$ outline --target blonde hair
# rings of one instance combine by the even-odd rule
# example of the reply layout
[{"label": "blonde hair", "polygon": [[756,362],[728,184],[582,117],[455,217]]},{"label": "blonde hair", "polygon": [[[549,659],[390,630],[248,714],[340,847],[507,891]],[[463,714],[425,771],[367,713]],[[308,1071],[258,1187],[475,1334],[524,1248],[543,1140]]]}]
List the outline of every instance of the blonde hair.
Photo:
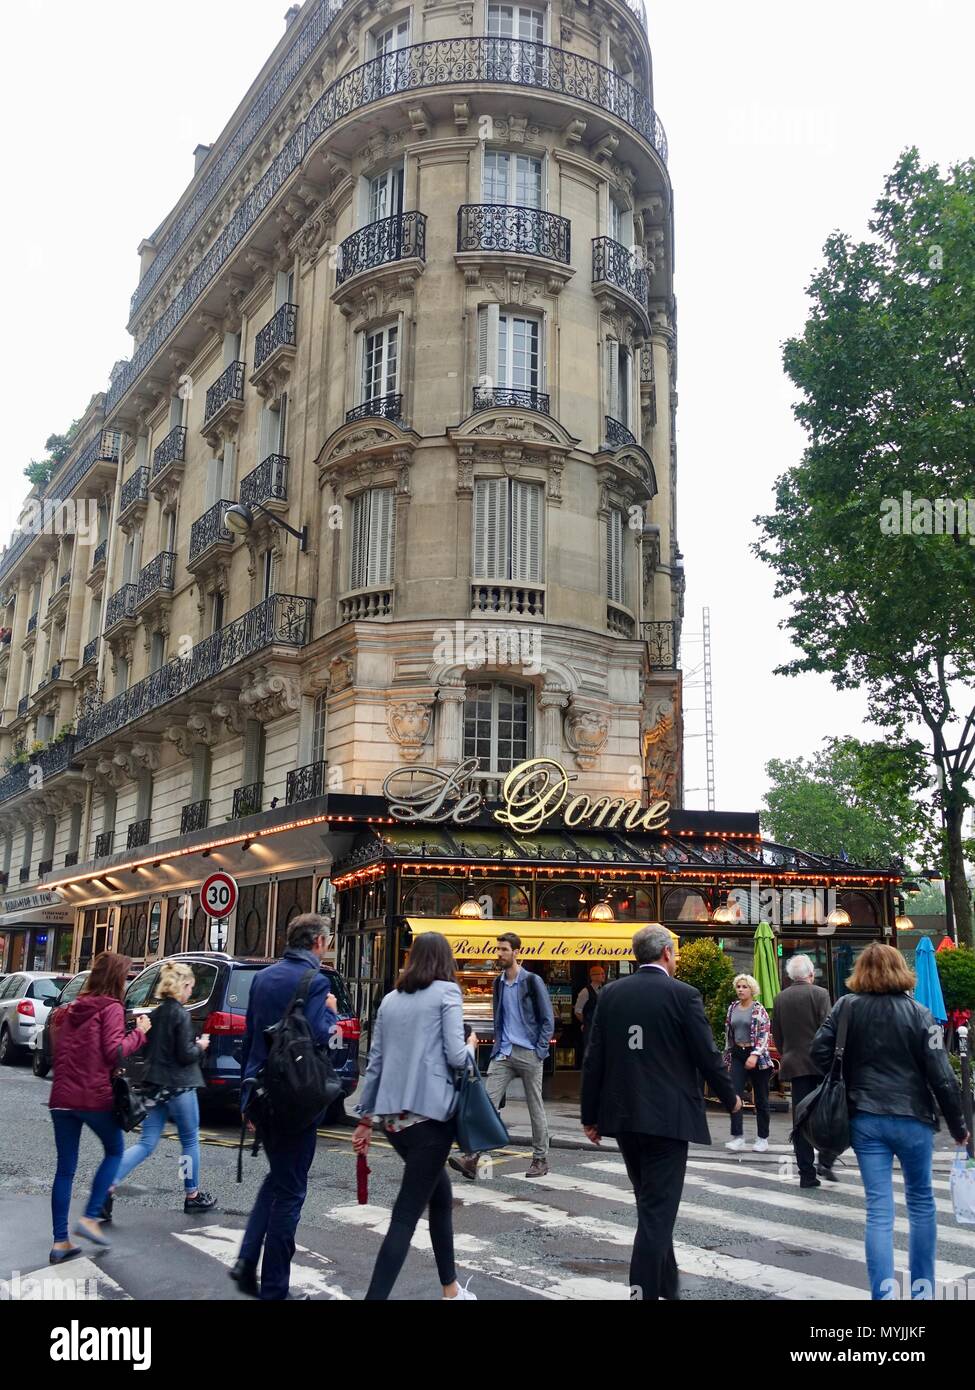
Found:
[{"label": "blonde hair", "polygon": [[177,998],[182,989],[187,982],[195,982],[195,974],[189,966],[178,962],[167,961],[162,966],[160,972],[160,978],[155,992],[157,997],[161,999],[169,997]]},{"label": "blonde hair", "polygon": [[749,988],[755,1002],[759,1002],[759,998],[760,988],[757,981],[752,975],[745,973],[740,973],[734,977],[733,986],[737,987],[739,983],[744,982]]}]

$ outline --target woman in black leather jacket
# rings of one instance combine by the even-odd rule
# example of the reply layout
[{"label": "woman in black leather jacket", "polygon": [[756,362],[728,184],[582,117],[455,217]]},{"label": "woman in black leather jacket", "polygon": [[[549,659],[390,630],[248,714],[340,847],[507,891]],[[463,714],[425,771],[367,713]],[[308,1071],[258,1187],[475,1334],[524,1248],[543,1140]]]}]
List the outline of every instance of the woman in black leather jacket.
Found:
[{"label": "woman in black leather jacket", "polygon": [[152,1045],[146,1048],[144,1090],[149,1107],[136,1143],[126,1150],[104,1210],[103,1219],[111,1219],[114,1191],[136,1167],[152,1154],[160,1140],[167,1118],[177,1125],[181,1147],[180,1171],[184,1181],[184,1212],[191,1213],[209,1210],[216,1206],[216,1198],[198,1188],[200,1162],[198,1089],[204,1085],[199,1059],[210,1043],[206,1034],[194,1040],[190,1017],[184,1006],[192,994],[196,977],[188,965],[167,961],[161,968],[157,994],[162,1000],[152,1014]]},{"label": "woman in black leather jacket", "polygon": [[910,1298],[935,1298],[936,1208],[931,1184],[933,1139],[939,1108],[959,1145],[967,1141],[960,1091],[944,1047],[943,1031],[930,1012],[909,995],[916,978],[897,949],[874,941],[861,954],[846,984],[851,993],[838,1001],[814,1038],[810,1056],[821,1073],[828,1074],[833,1060],[841,1011],[850,1010],[844,1062],[851,1136],[866,1194],[866,1259],[873,1300],[896,1298],[899,1292],[894,1270],[893,1228],[894,1224],[893,1157],[898,1157],[903,1174],[910,1229],[908,1290]]}]

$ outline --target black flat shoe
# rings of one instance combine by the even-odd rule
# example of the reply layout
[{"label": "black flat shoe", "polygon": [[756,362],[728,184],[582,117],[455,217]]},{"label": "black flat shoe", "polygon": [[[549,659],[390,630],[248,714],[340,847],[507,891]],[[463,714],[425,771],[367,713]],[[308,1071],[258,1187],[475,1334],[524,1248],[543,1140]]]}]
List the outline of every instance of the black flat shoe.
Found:
[{"label": "black flat shoe", "polygon": [[201,1190],[193,1198],[187,1197],[184,1201],[184,1213],[188,1214],[210,1210],[216,1206],[217,1200],[214,1196]]},{"label": "black flat shoe", "polygon": [[59,1250],[53,1247],[49,1254],[49,1264],[54,1265],[58,1265],[74,1258],[80,1256],[84,1253],[82,1247],[76,1246],[65,1250]]},{"label": "black flat shoe", "polygon": [[832,1182],[840,1182],[838,1177],[831,1167],[823,1165],[818,1165],[816,1170],[818,1176]]},{"label": "black flat shoe", "polygon": [[254,1298],[258,1298],[260,1293],[255,1267],[242,1260],[238,1259],[234,1265],[228,1272],[230,1277],[236,1284],[241,1293]]},{"label": "black flat shoe", "polygon": [[803,1189],[820,1188],[822,1185],[818,1178],[814,1177],[812,1178],[804,1178],[800,1180],[800,1187]]},{"label": "black flat shoe", "polygon": [[104,1224],[112,1224],[113,1214],[114,1199],[111,1193],[106,1197],[101,1213],[100,1219]]}]

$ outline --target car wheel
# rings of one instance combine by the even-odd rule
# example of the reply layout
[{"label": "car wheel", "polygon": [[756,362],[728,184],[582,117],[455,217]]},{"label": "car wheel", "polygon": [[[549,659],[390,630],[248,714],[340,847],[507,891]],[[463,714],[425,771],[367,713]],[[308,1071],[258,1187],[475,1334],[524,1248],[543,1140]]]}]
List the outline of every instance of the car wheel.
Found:
[{"label": "car wheel", "polygon": [[40,1049],[33,1051],[32,1062],[32,1069],[35,1076],[41,1078],[46,1078],[50,1070],[50,1064]]},{"label": "car wheel", "polygon": [[14,1047],[11,1041],[8,1028],[5,1025],[0,1031],[0,1065],[12,1065],[14,1058]]}]

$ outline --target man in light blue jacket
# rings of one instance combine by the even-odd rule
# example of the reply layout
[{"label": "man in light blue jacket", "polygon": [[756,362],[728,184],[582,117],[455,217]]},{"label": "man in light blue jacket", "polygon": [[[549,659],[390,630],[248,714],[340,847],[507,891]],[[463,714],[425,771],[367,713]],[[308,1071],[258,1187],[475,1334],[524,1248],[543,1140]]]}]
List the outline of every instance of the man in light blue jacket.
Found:
[{"label": "man in light blue jacket", "polygon": [[[554,1030],[554,1016],[550,997],[542,979],[521,966],[518,960],[521,940],[513,931],[498,936],[496,950],[499,972],[493,988],[494,1044],[486,1082],[488,1092],[496,1108],[504,1099],[511,1081],[517,1077],[522,1081],[528,1106],[532,1130],[533,1158],[526,1177],[541,1177],[548,1173],[547,1157],[549,1140],[542,1090],[543,1069]],[[448,1159],[450,1166],[472,1181],[476,1176],[478,1155],[462,1155]]]}]

